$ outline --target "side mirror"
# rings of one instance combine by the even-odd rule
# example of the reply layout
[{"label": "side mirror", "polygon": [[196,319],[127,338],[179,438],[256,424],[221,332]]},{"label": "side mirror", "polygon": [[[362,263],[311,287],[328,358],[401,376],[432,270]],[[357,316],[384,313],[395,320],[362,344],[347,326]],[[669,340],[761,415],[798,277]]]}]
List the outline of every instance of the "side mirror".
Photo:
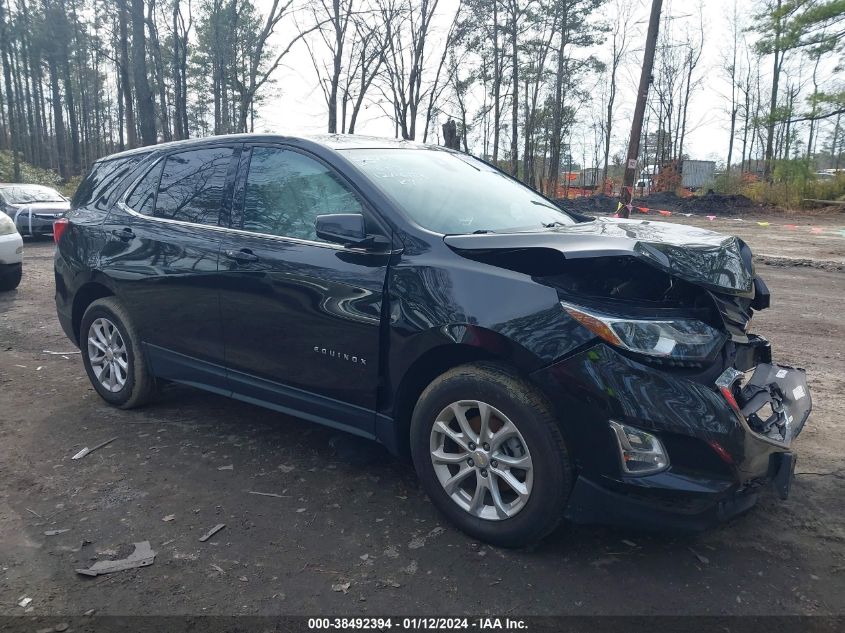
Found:
[{"label": "side mirror", "polygon": [[362,214],[328,214],[316,216],[315,222],[316,235],[324,240],[345,245],[353,245],[364,241],[366,237],[364,218]]},{"label": "side mirror", "polygon": [[317,237],[330,242],[337,243],[347,246],[370,247],[382,244],[387,241],[380,236],[367,236],[363,214],[327,214],[316,216],[315,225]]}]

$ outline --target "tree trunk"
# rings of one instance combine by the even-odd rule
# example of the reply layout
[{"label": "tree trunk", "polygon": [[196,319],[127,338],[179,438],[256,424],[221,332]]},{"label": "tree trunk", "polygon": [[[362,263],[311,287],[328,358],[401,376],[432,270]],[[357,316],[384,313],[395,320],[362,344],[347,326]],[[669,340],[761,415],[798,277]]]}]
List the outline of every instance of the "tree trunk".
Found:
[{"label": "tree trunk", "polygon": [[561,21],[560,38],[557,51],[557,64],[555,76],[554,96],[552,110],[552,128],[550,142],[547,193],[550,197],[557,197],[557,192],[559,181],[560,171],[563,118],[563,86],[566,62],[564,53],[569,25],[568,12],[564,11]]},{"label": "tree trunk", "polygon": [[71,146],[69,172],[73,175],[79,175],[81,167],[80,138],[79,126],[76,108],[74,90],[70,69],[70,49],[68,40],[70,35],[66,9],[62,1],[61,6],[61,15],[56,17],[62,20],[61,47],[60,51],[61,61],[60,66],[64,88],[64,99],[67,107]]},{"label": "tree trunk", "polygon": [[138,107],[138,115],[140,124],[141,140],[143,145],[152,145],[157,142],[154,105],[152,95],[148,81],[146,57],[146,41],[144,7],[144,0],[132,0],[131,6],[132,28],[132,61],[133,77]]},{"label": "tree trunk", "polygon": [[[773,72],[771,89],[769,114],[767,124],[767,133],[765,155],[764,176],[767,181],[771,182],[772,175],[775,128],[775,113],[777,108],[781,57],[780,44],[780,35],[781,25],[780,18],[777,18],[773,56]],[[782,4],[782,0],[778,0],[777,4],[776,11],[780,11]]]},{"label": "tree trunk", "polygon": [[62,110],[62,104],[59,81],[58,65],[55,58],[55,54],[48,57],[48,67],[50,82],[52,102],[54,133],[56,145],[56,153],[58,170],[62,179],[67,179],[68,175],[66,149],[66,134]]},{"label": "tree trunk", "polygon": [[501,102],[502,59],[500,52],[499,38],[498,9],[499,0],[493,0],[493,57],[494,65],[493,88],[493,110],[494,108],[492,161],[495,166],[498,161],[499,142],[501,121]]},{"label": "tree trunk", "polygon": [[130,84],[128,41],[127,13],[126,0],[117,0],[119,21],[119,34],[118,38],[120,75],[119,79],[123,103],[123,110],[126,127],[126,145],[130,148],[137,147],[137,135],[131,82]]},{"label": "tree trunk", "polygon": [[168,141],[172,140],[172,136],[169,113],[167,102],[165,80],[165,74],[157,28],[154,17],[153,10],[153,4],[149,4],[146,22],[150,35],[150,46],[155,67],[156,73],[156,80],[159,104],[159,118],[161,122],[161,128],[164,141]]},{"label": "tree trunk", "polygon": [[511,172],[514,177],[518,177],[519,166],[518,157],[518,118],[519,96],[519,66],[518,43],[518,11],[517,4],[518,0],[511,0],[512,5],[511,38],[512,72],[512,101],[511,124],[512,128],[511,133]]},{"label": "tree trunk", "polygon": [[340,0],[331,0],[333,13],[332,20],[334,28],[335,43],[328,109],[328,133],[337,133],[337,110],[338,88],[341,72],[341,66],[344,42],[343,37],[344,33],[342,24]]},{"label": "tree trunk", "polygon": [[174,99],[174,111],[173,122],[174,136],[177,140],[186,138],[185,131],[183,128],[183,119],[181,109],[181,91],[182,85],[180,68],[181,60],[181,55],[180,51],[181,43],[181,37],[179,33],[180,0],[174,0],[172,11],[172,34],[173,39],[172,56],[172,79]]},{"label": "tree trunk", "polygon": [[2,47],[2,61],[4,80],[4,87],[8,110],[8,121],[10,140],[10,147],[13,157],[13,175],[16,182],[21,181],[18,129],[14,107],[14,95],[12,87],[12,70],[10,66],[11,60],[8,52],[10,41],[8,34],[8,26],[6,20],[6,8],[0,0],[0,47]]}]

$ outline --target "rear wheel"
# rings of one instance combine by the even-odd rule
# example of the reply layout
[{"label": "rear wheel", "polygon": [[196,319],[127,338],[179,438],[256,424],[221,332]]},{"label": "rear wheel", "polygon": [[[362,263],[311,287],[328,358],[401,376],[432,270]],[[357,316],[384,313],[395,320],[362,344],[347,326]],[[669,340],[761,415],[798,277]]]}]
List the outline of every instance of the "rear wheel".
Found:
[{"label": "rear wheel", "polygon": [[22,266],[18,265],[16,266],[12,266],[0,268],[0,291],[10,291],[16,289],[20,284],[22,277]]},{"label": "rear wheel", "polygon": [[411,441],[414,463],[424,488],[436,506],[455,524],[473,537],[501,546],[518,547],[537,541],[552,531],[560,522],[572,483],[569,456],[550,406],[538,390],[507,367],[492,363],[477,363],[454,368],[433,381],[420,397],[412,418]]},{"label": "rear wheel", "polygon": [[80,344],[85,369],[94,388],[102,398],[111,404],[126,409],[137,407],[147,403],[155,393],[155,379],[147,368],[143,351],[138,334],[125,310],[115,297],[106,297],[94,301],[86,310],[81,321],[80,334]]}]

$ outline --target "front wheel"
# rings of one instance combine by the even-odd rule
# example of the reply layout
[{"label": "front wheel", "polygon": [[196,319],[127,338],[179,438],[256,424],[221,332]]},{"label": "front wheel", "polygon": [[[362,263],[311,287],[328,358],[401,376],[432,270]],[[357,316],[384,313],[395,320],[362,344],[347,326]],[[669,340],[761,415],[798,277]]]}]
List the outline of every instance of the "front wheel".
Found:
[{"label": "front wheel", "polygon": [[148,370],[138,334],[127,312],[114,296],[95,300],[86,310],[81,321],[80,334],[80,345],[84,366],[91,382],[98,394],[109,403],[124,409],[138,407],[148,402],[155,394],[155,379]]},{"label": "front wheel", "polygon": [[550,405],[536,388],[505,366],[493,363],[475,363],[455,368],[440,376],[425,389],[414,410],[411,428],[411,446],[414,463],[424,489],[437,507],[454,523],[471,536],[500,546],[517,547],[536,542],[551,532],[560,523],[572,483],[569,455]]}]

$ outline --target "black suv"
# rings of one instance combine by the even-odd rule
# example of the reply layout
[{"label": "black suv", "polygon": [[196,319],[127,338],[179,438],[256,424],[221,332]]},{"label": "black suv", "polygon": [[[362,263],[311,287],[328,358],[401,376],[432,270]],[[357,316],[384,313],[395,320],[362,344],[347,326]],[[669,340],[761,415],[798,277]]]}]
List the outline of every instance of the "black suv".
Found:
[{"label": "black suv", "polygon": [[795,464],[790,446],[812,410],[804,371],[772,364],[768,341],[747,331],[753,311],[768,307],[769,290],[755,274],[749,249],[740,239],[677,224],[574,216],[483,161],[443,148],[353,136],[306,138],[247,135],[186,141],[126,152],[99,161],[79,188],[67,217],[56,223],[55,279],[58,316],[67,335],[81,347],[85,368],[96,391],[108,402],[126,409],[148,402],[160,381],[175,381],[275,409],[380,442],[395,454],[410,453],[423,486],[438,508],[471,536],[515,547],[544,537],[562,520],[698,529],[751,507],[765,482],[786,496]]}]

